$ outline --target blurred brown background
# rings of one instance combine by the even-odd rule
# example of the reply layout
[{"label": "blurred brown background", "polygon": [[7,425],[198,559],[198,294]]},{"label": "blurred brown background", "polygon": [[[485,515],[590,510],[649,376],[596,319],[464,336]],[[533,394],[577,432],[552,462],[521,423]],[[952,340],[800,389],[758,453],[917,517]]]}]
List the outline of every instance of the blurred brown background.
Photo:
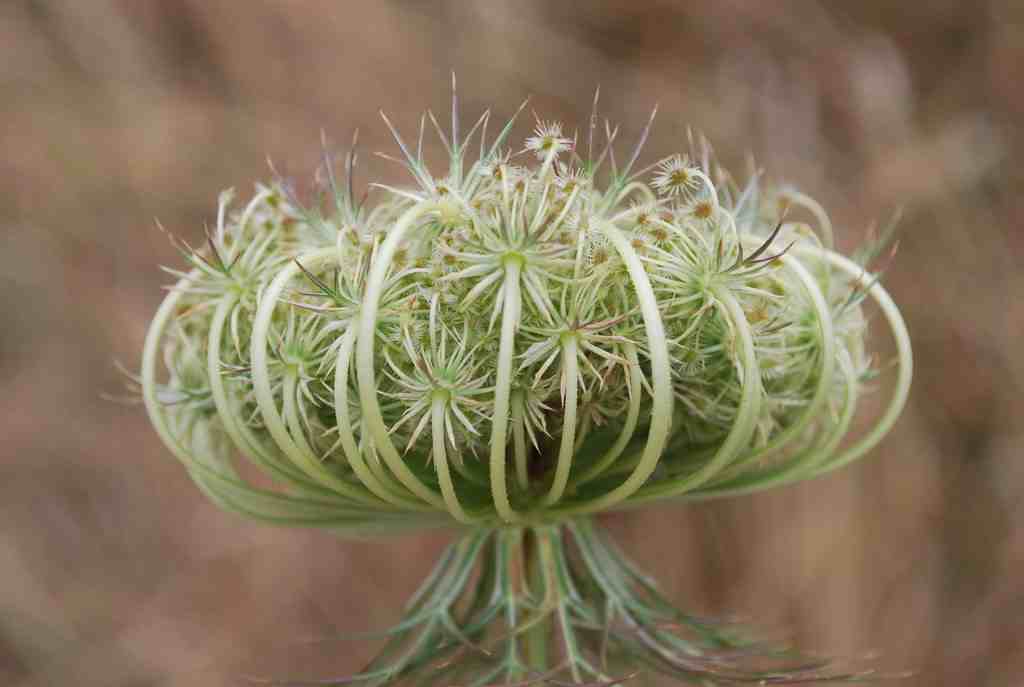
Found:
[{"label": "blurred brown background", "polygon": [[[112,360],[136,367],[146,324],[169,279],[155,268],[178,260],[152,218],[193,241],[214,217],[217,191],[267,177],[266,156],[296,179],[307,179],[319,153],[319,131],[343,142],[360,126],[366,151],[393,149],[375,112],[382,107],[409,131],[423,108],[447,111],[449,72],[458,71],[465,118],[488,107],[505,117],[530,93],[538,113],[576,123],[586,118],[595,85],[601,84],[605,112],[635,136],[655,101],[661,108],[648,156],[680,148],[687,123],[704,130],[734,167],[751,151],[772,175],[798,184],[829,207],[844,248],[860,243],[870,222],[905,206],[901,248],[886,281],[907,316],[918,358],[914,394],[898,429],[867,460],[818,482],[733,502],[657,509],[608,520],[620,540],[688,609],[760,618],[807,647],[848,656],[878,650],[882,667],[918,671],[905,685],[1024,685],[1024,465],[1020,453],[1024,407],[1024,270],[1022,153],[1024,6],[1011,0],[828,3],[794,2],[412,2],[334,3],[123,0],[4,0],[0,13],[0,685],[229,685],[248,675],[326,676],[354,670],[371,646],[295,643],[337,629],[385,627],[445,541],[437,535],[380,542],[344,542],[323,533],[269,529],[222,514],[205,502],[147,425],[143,411],[100,400],[120,385]],[[395,170],[364,154],[370,173],[395,176]]]}]

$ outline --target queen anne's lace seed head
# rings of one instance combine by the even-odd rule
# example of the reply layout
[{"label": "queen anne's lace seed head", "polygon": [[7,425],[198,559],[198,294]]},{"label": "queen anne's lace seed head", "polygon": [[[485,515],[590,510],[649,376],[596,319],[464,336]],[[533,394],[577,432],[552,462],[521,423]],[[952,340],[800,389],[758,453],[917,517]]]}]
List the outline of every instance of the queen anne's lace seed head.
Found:
[{"label": "queen anne's lace seed head", "polygon": [[691,164],[686,156],[675,154],[661,161],[658,165],[656,174],[650,185],[661,194],[667,196],[679,196],[685,199],[689,199],[704,190],[704,177],[702,171]]},{"label": "queen anne's lace seed head", "polygon": [[533,136],[527,138],[525,142],[525,149],[534,152],[537,158],[542,160],[551,155],[557,156],[571,147],[572,140],[563,136],[563,124],[556,121],[544,121],[538,119]]},{"label": "queen anne's lace seed head", "polygon": [[[250,200],[233,208],[231,194],[222,195],[215,229],[202,249],[181,245],[189,262],[149,329],[141,381],[148,409],[161,436],[207,493],[225,508],[277,522],[315,523],[355,532],[410,528],[454,520],[481,525],[547,522],[633,503],[672,497],[709,498],[811,478],[865,454],[892,425],[906,398],[910,353],[900,315],[873,277],[832,249],[832,228],[819,204],[792,189],[762,189],[757,178],[738,188],[704,149],[670,155],[648,170],[636,171],[639,148],[615,162],[611,125],[604,150],[589,140],[585,157],[557,122],[542,122],[513,156],[509,122],[495,140],[485,140],[487,113],[461,139],[457,117],[442,142],[450,154],[447,169],[433,171],[392,126],[411,187],[381,187],[367,203],[352,191],[353,152],[340,175],[327,163],[318,173],[324,201],[307,208],[282,182],[258,187]],[[863,308],[866,297],[879,303],[897,341],[899,359],[896,391],[886,411],[859,441],[844,441],[871,370]],[[275,492],[246,483],[234,462],[244,455],[283,488]],[[167,371],[158,383],[158,353]]]}]

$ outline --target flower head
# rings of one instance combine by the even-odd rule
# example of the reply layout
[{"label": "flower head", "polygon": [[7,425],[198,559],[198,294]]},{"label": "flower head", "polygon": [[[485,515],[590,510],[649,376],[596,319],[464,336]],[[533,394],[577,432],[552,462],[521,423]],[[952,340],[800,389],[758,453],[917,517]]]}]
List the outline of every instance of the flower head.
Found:
[{"label": "flower head", "polygon": [[525,149],[534,152],[539,160],[551,156],[556,156],[562,152],[569,150],[572,144],[572,140],[563,136],[563,127],[561,123],[556,121],[544,121],[538,119],[533,136],[526,139],[525,144]]},{"label": "flower head", "polygon": [[[636,167],[644,140],[615,164],[616,128],[609,126],[605,149],[583,159],[559,123],[540,120],[524,146],[539,162],[515,167],[508,151],[514,116],[495,139],[485,140],[487,113],[461,139],[457,116],[448,135],[429,114],[450,160],[436,174],[388,122],[413,183],[406,187],[375,185],[376,199],[367,203],[353,191],[354,152],[348,155],[342,181],[328,164],[317,175],[328,192],[323,206],[303,207],[282,182],[258,188],[250,201],[233,212],[225,195],[205,248],[185,250],[188,262],[150,327],[140,380],[152,421],[168,445],[221,506],[274,521],[319,522],[347,531],[411,528],[455,521],[481,526],[551,522],[654,499],[726,495],[812,477],[845,464],[867,451],[893,423],[906,397],[910,356],[902,321],[876,279],[832,249],[831,227],[820,204],[786,187],[786,216],[778,212],[780,193],[754,180],[745,188],[714,186],[709,155],[672,154],[658,162],[652,179]],[[895,395],[876,425],[862,440],[840,449],[870,367],[864,309],[870,299],[880,305],[897,343],[899,362]],[[283,488],[276,492],[246,483],[231,465],[238,457],[247,457]],[[159,380],[159,352],[169,376]]]},{"label": "flower head", "polygon": [[705,175],[696,167],[691,165],[687,157],[676,154],[663,160],[658,164],[656,173],[651,183],[652,187],[662,195],[669,196],[680,196],[687,200],[701,191],[704,187]]}]

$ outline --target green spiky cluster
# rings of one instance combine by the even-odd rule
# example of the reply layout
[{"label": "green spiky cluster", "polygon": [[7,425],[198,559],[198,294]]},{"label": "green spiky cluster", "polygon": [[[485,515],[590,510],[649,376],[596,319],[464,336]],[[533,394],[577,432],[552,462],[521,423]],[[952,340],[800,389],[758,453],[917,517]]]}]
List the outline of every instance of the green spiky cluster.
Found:
[{"label": "green spiky cluster", "polygon": [[[434,175],[423,161],[423,121],[415,150],[390,126],[415,184],[407,188],[378,185],[375,204],[356,199],[353,188],[354,151],[347,156],[342,180],[327,159],[318,176],[321,199],[304,207],[283,182],[261,187],[245,205],[232,212],[230,193],[222,195],[215,229],[202,249],[182,247],[190,265],[164,301],[148,333],[141,380],[150,419],[208,496],[226,508],[275,522],[320,525],[356,533],[451,523],[485,526],[541,524],[663,498],[699,499],[752,491],[819,475],[863,455],[890,428],[902,408],[910,381],[910,350],[902,318],[884,291],[859,264],[833,252],[831,224],[818,203],[791,189],[763,188],[756,173],[742,186],[718,165],[703,140],[642,170],[636,166],[648,130],[623,165],[615,161],[613,128],[594,146],[596,114],[581,140],[563,136],[561,124],[540,122],[521,150],[507,147],[514,118],[489,142],[486,112],[463,138],[455,115],[448,135],[429,115],[451,160],[444,173]],[[897,342],[898,377],[892,401],[863,437],[844,444],[870,369],[862,301],[867,295],[879,304]],[[234,456],[247,456],[283,489],[257,488],[238,471]],[[169,376],[157,382],[160,351]]]},{"label": "green spiky cluster", "polygon": [[[593,527],[590,514],[670,498],[695,500],[751,492],[818,476],[862,456],[889,430],[907,401],[912,351],[897,307],[865,267],[885,243],[876,241],[854,261],[834,252],[830,220],[818,203],[791,188],[763,188],[757,172],[741,185],[718,165],[703,139],[641,170],[637,165],[651,122],[623,165],[615,157],[617,130],[606,124],[604,140],[595,147],[596,110],[582,136],[565,137],[559,123],[541,121],[520,150],[508,146],[515,116],[489,141],[487,112],[462,137],[454,97],[450,132],[425,116],[413,151],[387,120],[414,184],[404,188],[373,184],[378,199],[371,205],[354,193],[355,151],[348,153],[340,181],[329,158],[318,172],[319,199],[303,205],[283,181],[260,187],[248,202],[232,210],[233,193],[222,194],[215,228],[199,250],[177,242],[188,262],[149,327],[139,382],[153,426],[206,494],[224,508],[274,523],[318,526],[357,535],[457,524],[469,526],[428,577],[378,657],[360,674],[324,684],[467,684],[587,681],[610,686],[644,665],[699,685],[774,684],[865,679],[870,672],[842,671],[748,639],[735,628],[677,612]],[[866,382],[874,375],[866,345],[865,299],[878,304],[896,342],[897,368],[892,399],[860,437],[848,438]],[[437,176],[423,163],[423,132],[428,118],[449,155],[448,168]]]}]

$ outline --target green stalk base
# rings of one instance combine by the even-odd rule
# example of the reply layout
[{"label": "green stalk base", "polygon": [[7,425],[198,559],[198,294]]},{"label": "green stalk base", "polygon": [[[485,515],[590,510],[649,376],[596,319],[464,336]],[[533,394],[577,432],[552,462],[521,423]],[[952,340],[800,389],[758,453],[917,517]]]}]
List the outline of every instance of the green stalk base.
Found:
[{"label": "green stalk base", "polygon": [[387,633],[388,642],[360,674],[316,684],[357,684],[378,687],[395,684],[477,687],[495,684],[527,685],[532,683],[616,685],[642,673],[660,673],[694,685],[769,685],[872,681],[882,677],[873,671],[845,672],[835,670],[830,660],[805,657],[776,644],[752,640],[740,625],[700,618],[679,611],[659,593],[653,582],[630,564],[588,518],[559,525],[472,531],[450,546],[406,606],[402,620]]}]

